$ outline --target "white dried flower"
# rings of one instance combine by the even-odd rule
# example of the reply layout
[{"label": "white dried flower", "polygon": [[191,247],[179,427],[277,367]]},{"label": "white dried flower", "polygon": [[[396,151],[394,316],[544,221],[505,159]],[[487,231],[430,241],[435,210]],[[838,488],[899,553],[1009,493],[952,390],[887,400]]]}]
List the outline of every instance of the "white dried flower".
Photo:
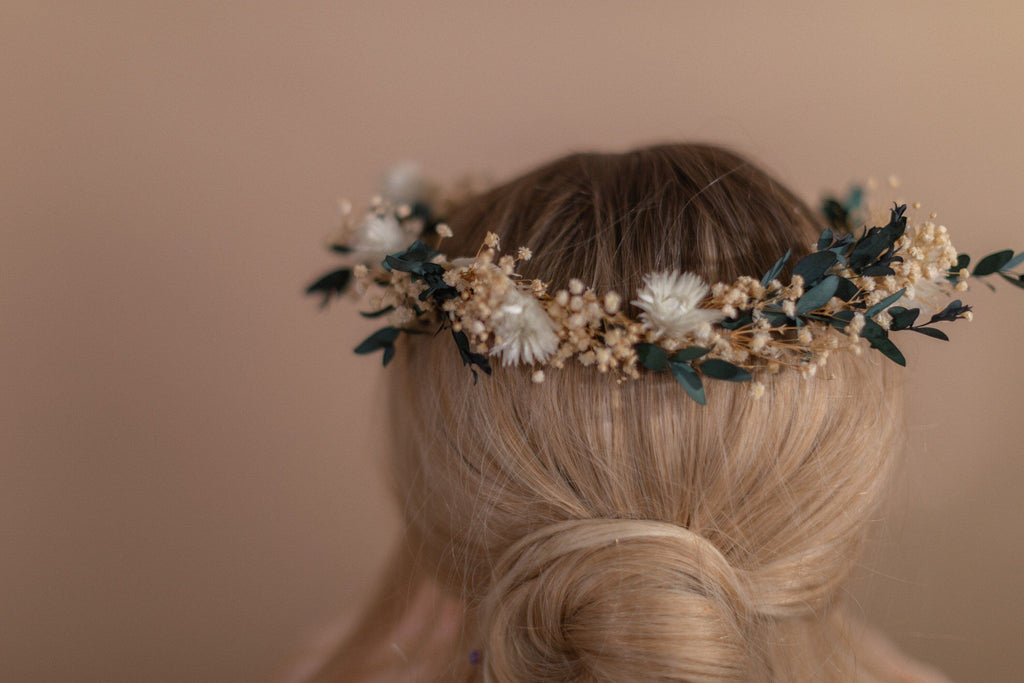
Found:
[{"label": "white dried flower", "polygon": [[648,274],[644,278],[645,286],[638,292],[637,297],[632,303],[642,310],[640,317],[646,327],[654,332],[656,337],[665,336],[680,338],[697,331],[702,323],[719,321],[723,318],[721,311],[701,309],[698,306],[710,290],[700,277],[692,273],[680,273],[676,270]]},{"label": "white dried flower", "polygon": [[404,250],[413,243],[415,236],[406,231],[393,213],[380,214],[370,211],[356,230],[351,246],[354,251],[370,255],[386,255]]},{"label": "white dried flower", "polygon": [[440,223],[436,225],[435,229],[438,235],[442,238],[450,238],[454,235],[451,229],[446,223]]},{"label": "white dried flower", "polygon": [[412,205],[424,200],[426,196],[426,183],[421,170],[417,164],[409,162],[405,162],[396,165],[389,169],[385,175],[383,181],[382,195],[394,205]]},{"label": "white dried flower", "polygon": [[944,298],[950,287],[944,275],[940,273],[930,279],[922,278],[907,286],[904,295],[897,301],[895,305],[907,308],[921,308],[936,311],[944,307]]},{"label": "white dried flower", "polygon": [[558,348],[557,326],[537,300],[513,286],[509,288],[501,304],[491,317],[491,325],[501,342],[491,349],[491,355],[501,355],[503,365],[529,364],[546,361]]}]

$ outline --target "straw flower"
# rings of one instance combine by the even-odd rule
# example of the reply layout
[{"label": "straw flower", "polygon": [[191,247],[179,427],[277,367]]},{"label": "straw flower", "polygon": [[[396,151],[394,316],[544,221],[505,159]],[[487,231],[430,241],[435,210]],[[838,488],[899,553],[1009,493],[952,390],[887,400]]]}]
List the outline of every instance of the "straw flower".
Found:
[{"label": "straw flower", "polygon": [[364,219],[357,229],[351,246],[356,251],[376,255],[386,255],[404,250],[413,243],[415,236],[406,231],[393,213],[379,214],[371,211]]},{"label": "straw flower", "polygon": [[645,327],[652,330],[657,338],[664,336],[680,338],[697,331],[703,322],[714,322],[722,319],[722,312],[714,310],[701,309],[697,307],[708,293],[709,288],[700,277],[692,273],[680,273],[676,270],[648,274],[644,278],[644,287],[638,292],[637,297],[632,303],[642,310],[640,317]]},{"label": "straw flower", "polygon": [[558,348],[557,327],[541,305],[535,298],[513,286],[508,289],[499,307],[495,310],[490,322],[495,333],[501,341],[490,351],[491,355],[501,355],[503,365],[529,364],[546,361]]}]

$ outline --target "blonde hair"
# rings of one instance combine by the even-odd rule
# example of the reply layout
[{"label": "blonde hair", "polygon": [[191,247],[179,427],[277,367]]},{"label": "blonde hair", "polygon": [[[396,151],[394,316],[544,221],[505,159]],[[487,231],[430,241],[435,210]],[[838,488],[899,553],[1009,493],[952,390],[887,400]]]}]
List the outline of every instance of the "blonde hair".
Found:
[{"label": "blonde hair", "polygon": [[[499,367],[476,382],[446,336],[410,339],[387,372],[392,383],[394,481],[404,518],[405,538],[400,559],[357,637],[334,660],[355,662],[359,646],[402,615],[401,587],[422,576],[433,578],[466,606],[465,633],[436,674],[437,680],[530,681],[647,681],[871,680],[877,675],[862,663],[842,613],[841,587],[858,560],[869,524],[878,508],[900,440],[901,398],[898,376],[873,357],[839,354],[812,380],[789,371],[767,377],[765,397],[755,400],[743,385],[709,381],[707,407],[695,405],[669,375],[653,372],[623,383],[580,364],[549,372],[544,384],[531,383],[529,369]],[[471,253],[487,231],[497,232],[505,246],[533,249],[526,277],[543,277],[559,288],[576,276],[601,291],[635,292],[645,272],[674,267],[699,273],[710,282],[763,273],[787,249],[806,254],[819,226],[806,206],[750,162],[717,147],[671,144],[622,154],[568,156],[474,199],[453,216],[450,254]],[[465,658],[470,649],[480,649],[480,664],[473,666]]]}]

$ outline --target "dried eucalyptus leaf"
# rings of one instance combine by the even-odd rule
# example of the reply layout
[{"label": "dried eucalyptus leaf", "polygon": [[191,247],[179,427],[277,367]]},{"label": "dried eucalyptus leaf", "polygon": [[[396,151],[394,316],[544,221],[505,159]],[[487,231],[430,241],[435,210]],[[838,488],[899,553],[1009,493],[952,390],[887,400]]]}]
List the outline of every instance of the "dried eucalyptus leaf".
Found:
[{"label": "dried eucalyptus leaf", "polygon": [[665,369],[667,358],[667,352],[657,345],[646,343],[641,343],[634,346],[640,363],[649,369],[656,371],[661,371]]},{"label": "dried eucalyptus leaf", "polygon": [[777,278],[784,268],[791,255],[791,250],[787,250],[787,252],[779,259],[775,263],[770,270],[765,273],[760,282],[762,287],[767,287],[771,281]]},{"label": "dried eucalyptus leaf", "polygon": [[1001,270],[1013,257],[1013,250],[1003,250],[989,255],[980,260],[974,269],[972,274],[975,276],[984,276],[989,275]]},{"label": "dried eucalyptus leaf", "polygon": [[676,363],[669,363],[670,370],[677,381],[684,389],[691,398],[701,405],[706,405],[706,397],[702,381],[700,377],[687,362],[678,362]]},{"label": "dried eucalyptus leaf", "polygon": [[751,375],[747,370],[726,361],[719,359],[708,359],[699,365],[701,372],[707,376],[717,379],[738,382],[743,382],[751,380]]},{"label": "dried eucalyptus leaf", "polygon": [[679,350],[672,355],[670,360],[677,362],[693,360],[701,357],[708,353],[709,349],[697,346],[692,346]]},{"label": "dried eucalyptus leaf", "polygon": [[799,316],[822,307],[829,301],[836,292],[839,284],[839,278],[833,275],[827,277],[804,294],[798,301],[796,305],[796,311]]}]

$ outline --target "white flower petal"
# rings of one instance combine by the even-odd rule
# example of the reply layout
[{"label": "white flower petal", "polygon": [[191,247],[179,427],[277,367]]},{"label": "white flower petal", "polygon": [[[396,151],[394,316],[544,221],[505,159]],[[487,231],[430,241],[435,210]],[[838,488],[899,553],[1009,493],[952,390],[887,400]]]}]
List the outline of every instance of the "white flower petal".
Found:
[{"label": "white flower petal", "polygon": [[930,279],[920,278],[910,286],[906,294],[893,305],[907,308],[921,308],[931,311],[937,311],[944,308],[947,296],[952,288],[943,275]]},{"label": "white flower petal", "polygon": [[426,183],[422,172],[417,164],[410,162],[397,164],[389,169],[384,178],[382,194],[390,203],[397,206],[406,205],[411,206],[425,199],[426,193]]},{"label": "white flower petal", "polygon": [[415,236],[406,231],[393,213],[387,213],[380,215],[372,211],[364,219],[357,230],[351,246],[356,252],[386,255],[402,251],[413,243]]},{"label": "white flower petal", "polygon": [[558,348],[558,338],[556,325],[538,301],[533,297],[523,292],[513,285],[508,291],[501,306],[493,313],[491,323],[495,333],[502,341],[490,350],[491,355],[501,355],[503,365],[529,364],[546,361]]},{"label": "white flower petal", "polygon": [[672,270],[649,274],[644,277],[645,286],[638,292],[637,299],[631,303],[641,309],[640,318],[646,327],[654,332],[656,337],[667,336],[673,338],[682,338],[695,332],[706,322],[716,322],[724,317],[720,311],[697,308],[710,289],[698,275]]}]

